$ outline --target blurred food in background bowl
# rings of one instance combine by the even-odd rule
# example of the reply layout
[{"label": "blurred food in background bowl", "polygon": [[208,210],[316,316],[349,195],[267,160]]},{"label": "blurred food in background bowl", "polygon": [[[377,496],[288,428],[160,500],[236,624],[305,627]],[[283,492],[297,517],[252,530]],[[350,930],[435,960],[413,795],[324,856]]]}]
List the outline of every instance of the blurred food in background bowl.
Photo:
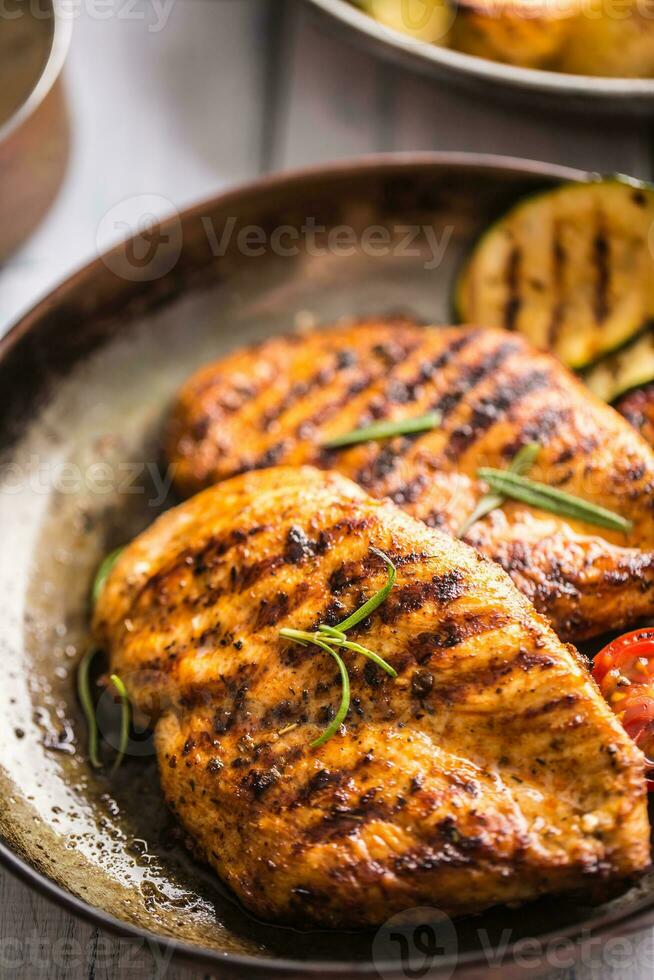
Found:
[{"label": "blurred food in background bowl", "polygon": [[492,94],[556,112],[574,111],[650,116],[654,111],[654,0],[306,0],[314,10],[326,15],[325,21],[351,39],[393,61],[446,82],[456,82],[484,100]]},{"label": "blurred food in background bowl", "polygon": [[623,78],[654,78],[654,4],[649,0],[350,0],[354,4],[386,26],[422,41],[441,44],[471,55],[515,65],[592,76]]},{"label": "blurred food in background bowl", "polygon": [[55,0],[5,0],[0,7],[0,188],[0,264],[32,232],[50,206],[63,178],[68,156],[69,133],[68,118],[60,77],[70,39],[71,21],[62,14]]}]

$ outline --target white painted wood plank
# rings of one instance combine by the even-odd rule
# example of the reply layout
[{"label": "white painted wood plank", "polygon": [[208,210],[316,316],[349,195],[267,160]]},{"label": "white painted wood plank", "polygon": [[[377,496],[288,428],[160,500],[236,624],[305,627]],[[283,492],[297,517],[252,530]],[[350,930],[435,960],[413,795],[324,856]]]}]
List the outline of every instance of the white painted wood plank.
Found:
[{"label": "white painted wood plank", "polygon": [[139,940],[123,939],[98,930],[49,902],[4,871],[0,869],[0,976],[5,980],[164,980],[190,980],[207,975],[201,971],[175,963],[166,953]]}]

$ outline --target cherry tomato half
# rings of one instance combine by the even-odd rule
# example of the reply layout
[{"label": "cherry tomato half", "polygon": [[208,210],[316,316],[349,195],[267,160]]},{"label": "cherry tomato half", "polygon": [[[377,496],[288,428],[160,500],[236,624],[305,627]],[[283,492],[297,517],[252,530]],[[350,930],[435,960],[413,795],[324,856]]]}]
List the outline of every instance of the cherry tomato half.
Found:
[{"label": "cherry tomato half", "polygon": [[[593,676],[607,702],[619,719],[627,732],[645,754],[649,768],[654,769],[654,628],[644,628],[627,633],[609,644],[594,657]],[[654,789],[654,782],[648,780],[648,789]]]}]

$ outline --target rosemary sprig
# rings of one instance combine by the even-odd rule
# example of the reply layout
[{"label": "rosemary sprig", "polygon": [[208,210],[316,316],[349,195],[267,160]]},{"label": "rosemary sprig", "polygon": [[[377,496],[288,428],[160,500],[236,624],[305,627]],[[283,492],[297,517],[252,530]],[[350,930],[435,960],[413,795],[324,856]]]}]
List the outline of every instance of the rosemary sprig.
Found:
[{"label": "rosemary sprig", "polygon": [[439,426],[442,420],[442,413],[433,411],[418,417],[392,421],[383,421],[353,430],[340,436],[335,437],[323,443],[323,448],[328,449],[341,448],[365,442],[386,440],[398,436],[428,431]]},{"label": "rosemary sprig", "polygon": [[[506,499],[506,495],[496,492],[484,494],[470,516],[461,527],[458,532],[458,537],[461,538],[465,536],[472,526],[492,511],[502,506]],[[515,474],[524,475],[531,469],[540,451],[541,446],[537,443],[529,443],[522,447],[515,455],[509,466],[508,471]]]},{"label": "rosemary sprig", "polygon": [[[93,660],[100,651],[95,647],[91,647],[81,660],[77,673],[77,692],[86,720],[88,732],[88,755],[92,766],[97,769],[102,768],[98,749],[99,735],[96,711],[91,690],[90,671]],[[131,713],[129,699],[125,685],[118,675],[110,674],[110,680],[118,692],[121,702],[121,721],[119,746],[116,758],[112,767],[112,773],[119,767],[123,760],[128,746]],[[97,603],[112,570],[124,549],[123,546],[115,549],[105,556],[96,571],[91,590],[91,599],[93,606]]]},{"label": "rosemary sprig", "polygon": [[628,532],[633,526],[631,521],[607,509],[553,487],[507,471],[484,467],[477,470],[477,475],[487,483],[493,491],[523,502],[543,510],[612,530]]},{"label": "rosemary sprig", "polygon": [[[77,677],[77,692],[86,719],[88,734],[88,753],[90,762],[93,768],[100,769],[102,765],[99,756],[99,732],[96,712],[91,689],[90,671],[94,659],[101,652],[97,647],[91,647],[83,657],[78,668]],[[119,676],[111,673],[110,680],[118,692],[121,702],[121,720],[119,746],[116,758],[112,767],[112,773],[119,767],[125,756],[129,741],[129,731],[131,714],[129,699],[125,685]]]},{"label": "rosemary sprig", "polygon": [[120,736],[118,752],[112,767],[111,772],[113,773],[118,769],[122,762],[126,753],[129,741],[130,715],[130,703],[126,688],[121,678],[115,674],[111,674],[110,679],[119,694],[121,702],[121,717]]},{"label": "rosemary sprig", "polygon": [[100,564],[96,572],[92,586],[91,595],[93,605],[96,604],[105,585],[113,568],[124,549],[124,545],[108,553]]},{"label": "rosemary sprig", "polygon": [[342,691],[340,706],[332,722],[324,732],[311,743],[311,748],[317,748],[324,744],[336,734],[347,715],[350,704],[350,683],[347,668],[338,651],[344,649],[360,654],[373,662],[393,678],[398,676],[394,668],[375,652],[357,643],[347,639],[346,631],[364,620],[386,600],[396,581],[396,569],[392,561],[383,552],[371,547],[373,552],[383,559],[387,567],[388,575],[386,584],[366,602],[336,627],[321,624],[315,632],[284,628],[280,630],[280,636],[293,641],[303,646],[314,645],[330,654],[337,663],[341,677]]},{"label": "rosemary sprig", "polygon": [[78,696],[86,719],[88,735],[88,755],[92,766],[97,769],[101,767],[98,751],[98,730],[97,719],[91,691],[90,674],[91,665],[99,650],[92,646],[83,657],[78,668],[77,677],[77,686]]}]

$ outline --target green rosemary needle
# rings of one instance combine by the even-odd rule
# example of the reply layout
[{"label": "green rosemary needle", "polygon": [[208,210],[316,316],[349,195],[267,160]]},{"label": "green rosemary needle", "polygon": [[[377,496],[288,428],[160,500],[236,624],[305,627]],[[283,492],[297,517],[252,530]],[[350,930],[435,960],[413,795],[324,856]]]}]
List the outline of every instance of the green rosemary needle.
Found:
[{"label": "green rosemary needle", "polygon": [[[98,770],[102,765],[99,756],[99,735],[96,711],[91,690],[90,672],[93,660],[101,652],[95,647],[91,647],[82,659],[78,668],[77,677],[77,686],[78,696],[86,719],[88,734],[88,754],[91,765]],[[124,683],[118,675],[112,674],[109,678],[119,694],[121,702],[121,718],[118,754],[112,767],[112,773],[119,767],[125,755],[129,741],[130,711],[130,705],[128,695]]]},{"label": "green rosemary needle", "polygon": [[350,703],[350,684],[349,675],[345,663],[337,652],[330,645],[319,642],[316,644],[327,651],[337,663],[340,674],[342,686],[342,692],[340,706],[334,718],[330,724],[320,736],[309,744],[311,748],[318,748],[324,744],[335,735],[346,718]]},{"label": "green rosemary needle", "polygon": [[92,766],[97,769],[101,767],[98,751],[98,728],[96,714],[91,691],[90,672],[91,665],[94,659],[99,652],[97,648],[91,647],[85,654],[80,663],[77,674],[77,686],[78,696],[86,719],[88,735],[88,755]]},{"label": "green rosemary needle", "polygon": [[314,645],[328,653],[335,659],[339,669],[342,685],[342,694],[339,708],[331,724],[317,739],[310,743],[312,748],[320,747],[335,735],[347,715],[350,704],[350,683],[347,668],[338,650],[345,649],[360,654],[373,662],[393,678],[397,677],[396,670],[374,651],[347,639],[346,631],[364,620],[384,602],[395,584],[396,576],[396,569],[392,561],[381,551],[371,548],[373,552],[383,559],[387,567],[388,575],[386,584],[365,603],[337,626],[320,625],[315,632],[286,628],[280,629],[280,636],[304,646]]},{"label": "green rosemary needle", "polygon": [[370,550],[385,562],[387,569],[387,582],[383,587],[357,610],[343,621],[337,625],[336,629],[342,632],[345,632],[364,620],[385,601],[394,586],[396,578],[396,569],[392,561],[381,551],[371,546]]},{"label": "green rosemary needle", "polygon": [[121,704],[121,715],[120,736],[118,753],[112,767],[112,773],[118,769],[122,762],[126,753],[129,741],[130,713],[130,703],[126,688],[121,678],[115,674],[110,674],[110,680],[119,693]]},{"label": "green rosemary needle", "polygon": [[[459,529],[458,537],[462,538],[466,535],[473,525],[493,511],[502,506],[507,496],[496,492],[484,494],[470,516]],[[526,474],[532,467],[540,451],[541,446],[537,443],[529,443],[522,447],[516,454],[509,466],[508,471],[520,475]]]},{"label": "green rosemary needle", "polygon": [[627,532],[632,528],[632,522],[609,510],[551,486],[531,480],[525,477],[506,471],[483,467],[477,471],[477,475],[487,483],[493,491],[555,514],[612,530]]},{"label": "green rosemary needle", "polygon": [[324,449],[335,449],[372,441],[380,441],[403,435],[414,434],[430,430],[439,426],[442,420],[442,413],[433,411],[418,417],[374,423],[335,437],[322,444]]},{"label": "green rosemary needle", "polygon": [[113,568],[124,549],[124,545],[115,549],[105,556],[98,568],[95,575],[91,591],[92,603],[96,604],[105,585]]}]

